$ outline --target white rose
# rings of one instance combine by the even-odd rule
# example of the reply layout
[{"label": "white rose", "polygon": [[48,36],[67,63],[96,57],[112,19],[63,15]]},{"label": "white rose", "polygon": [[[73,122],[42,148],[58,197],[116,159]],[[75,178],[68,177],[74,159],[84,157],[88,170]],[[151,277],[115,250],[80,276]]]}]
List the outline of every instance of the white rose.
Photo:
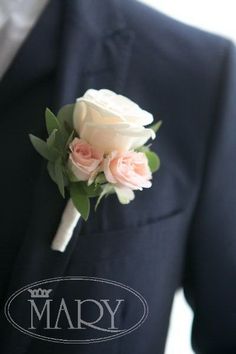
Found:
[{"label": "white rose", "polygon": [[141,109],[137,104],[122,95],[118,95],[113,92],[106,89],[97,90],[91,89],[85,93],[83,97],[77,99],[75,106],[73,120],[74,127],[80,138],[86,141],[97,149],[102,150],[105,154],[115,150],[120,152],[135,149],[145,144],[150,138],[155,139],[155,134],[153,130],[143,127],[153,122],[153,116],[146,111]]}]

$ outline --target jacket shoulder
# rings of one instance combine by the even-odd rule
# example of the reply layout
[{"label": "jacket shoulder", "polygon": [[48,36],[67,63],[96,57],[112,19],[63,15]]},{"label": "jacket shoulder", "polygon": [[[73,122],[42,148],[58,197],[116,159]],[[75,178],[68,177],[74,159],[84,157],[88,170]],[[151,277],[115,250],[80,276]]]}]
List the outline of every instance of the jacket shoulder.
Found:
[{"label": "jacket shoulder", "polygon": [[136,38],[136,44],[154,59],[154,54],[163,55],[170,60],[176,61],[180,66],[181,62],[185,66],[191,59],[191,65],[201,65],[207,68],[209,63],[214,70],[214,64],[221,60],[231,43],[230,41],[222,37],[193,27],[176,20],[136,0],[122,0],[121,5],[128,27],[133,31]]}]

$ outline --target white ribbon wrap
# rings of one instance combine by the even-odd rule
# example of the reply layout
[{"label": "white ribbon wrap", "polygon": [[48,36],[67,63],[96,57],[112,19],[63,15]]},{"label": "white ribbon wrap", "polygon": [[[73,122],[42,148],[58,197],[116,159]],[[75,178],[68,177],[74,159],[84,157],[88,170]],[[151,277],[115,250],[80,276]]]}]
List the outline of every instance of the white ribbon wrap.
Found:
[{"label": "white ribbon wrap", "polygon": [[73,234],[74,229],[76,226],[78,222],[81,215],[80,214],[74,206],[74,205],[71,199],[69,199],[62,215],[60,223],[56,233],[52,242],[51,247],[52,249],[57,251],[64,252]]}]

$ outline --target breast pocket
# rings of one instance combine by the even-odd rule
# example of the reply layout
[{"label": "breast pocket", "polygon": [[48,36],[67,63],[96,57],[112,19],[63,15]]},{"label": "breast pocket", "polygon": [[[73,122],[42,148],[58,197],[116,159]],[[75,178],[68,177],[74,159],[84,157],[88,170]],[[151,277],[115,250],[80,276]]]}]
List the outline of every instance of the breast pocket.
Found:
[{"label": "breast pocket", "polygon": [[104,262],[113,262],[119,260],[129,259],[131,262],[134,258],[142,260],[147,260],[152,258],[157,259],[161,252],[166,252],[170,249],[175,248],[175,244],[179,244],[178,249],[184,241],[185,229],[185,222],[184,211],[180,210],[175,210],[177,211],[168,216],[157,219],[145,224],[141,224],[136,227],[129,227],[118,230],[111,230],[102,232],[78,233],[73,237],[77,237],[77,239],[71,259],[70,268],[75,268],[79,264],[88,264],[92,265]]}]

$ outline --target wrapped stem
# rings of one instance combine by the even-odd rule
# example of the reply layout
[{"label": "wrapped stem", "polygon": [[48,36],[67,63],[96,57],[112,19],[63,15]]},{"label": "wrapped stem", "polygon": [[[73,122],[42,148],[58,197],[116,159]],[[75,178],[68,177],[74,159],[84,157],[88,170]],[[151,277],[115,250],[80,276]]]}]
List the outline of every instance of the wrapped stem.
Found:
[{"label": "wrapped stem", "polygon": [[69,199],[62,215],[60,223],[56,233],[53,239],[51,246],[52,249],[57,251],[64,252],[73,234],[74,229],[76,226],[78,222],[81,215],[80,214],[74,206],[74,205],[71,199]]}]

